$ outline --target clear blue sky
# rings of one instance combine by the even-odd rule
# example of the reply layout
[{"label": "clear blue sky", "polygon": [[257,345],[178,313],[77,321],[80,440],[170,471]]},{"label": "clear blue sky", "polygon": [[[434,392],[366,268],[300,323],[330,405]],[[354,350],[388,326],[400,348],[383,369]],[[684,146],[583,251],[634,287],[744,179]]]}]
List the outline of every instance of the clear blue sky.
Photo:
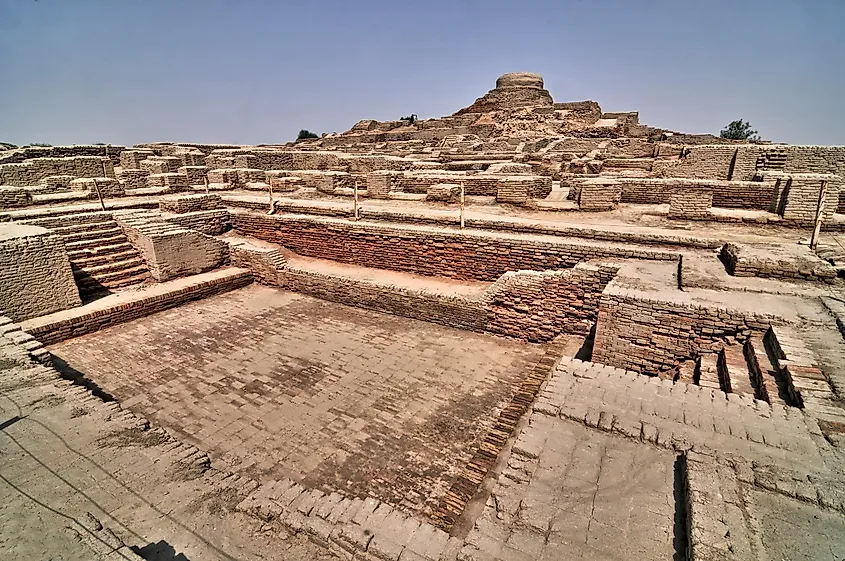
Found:
[{"label": "clear blue sky", "polygon": [[845,144],[845,0],[579,0],[433,0],[422,2],[359,0],[0,0],[0,142],[61,144],[101,142],[124,144],[157,141],[240,143],[279,143],[292,140],[301,127],[318,132],[344,131],[361,118],[388,120],[413,112],[424,118],[451,114],[492,88],[498,75],[511,71],[539,72],[556,101],[597,100],[605,111],[639,110],[642,123],[685,132],[717,134],[730,119],[746,118],[769,140],[794,143]]}]

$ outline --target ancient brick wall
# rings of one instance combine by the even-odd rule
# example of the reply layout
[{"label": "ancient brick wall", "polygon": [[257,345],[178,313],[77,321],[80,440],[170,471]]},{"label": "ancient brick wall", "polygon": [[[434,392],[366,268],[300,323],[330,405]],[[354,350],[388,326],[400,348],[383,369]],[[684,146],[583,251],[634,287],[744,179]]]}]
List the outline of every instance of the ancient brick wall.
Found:
[{"label": "ancient brick wall", "polygon": [[823,183],[827,184],[826,197],[822,204],[821,214],[824,221],[829,221],[839,205],[839,191],[841,187],[842,180],[839,176],[827,174],[794,174],[789,174],[788,185],[782,195],[782,202],[779,212],[784,219],[801,224],[811,225],[815,223],[816,215],[819,209],[819,199]]},{"label": "ancient brick wall", "polygon": [[619,182],[611,181],[588,181],[581,184],[577,199],[580,209],[586,211],[604,211],[614,209],[622,198],[622,186]]},{"label": "ancient brick wall", "polygon": [[328,218],[259,215],[237,211],[232,213],[233,227],[238,233],[279,244],[301,255],[350,263],[371,267],[449,278],[493,281],[508,271],[562,269],[569,268],[586,259],[611,259],[625,257],[671,260],[676,259],[675,255],[664,251],[570,241],[488,232],[443,230],[418,226],[394,226],[354,223]]},{"label": "ancient brick wall", "polygon": [[481,301],[457,296],[450,296],[392,286],[379,285],[361,280],[326,275],[311,271],[301,270],[288,266],[279,275],[279,287],[330,301],[441,324],[457,328],[483,332],[487,321],[487,314]]},{"label": "ancient brick wall", "polygon": [[164,221],[208,235],[219,235],[227,231],[231,228],[231,222],[228,210],[224,209],[217,209],[213,210],[200,211],[174,215],[163,217]]},{"label": "ancient brick wall", "polygon": [[58,146],[44,147],[32,146],[9,150],[0,151],[0,164],[13,163],[19,163],[36,158],[66,158],[80,156],[93,156],[104,157],[107,153],[113,164],[120,163],[120,154],[125,150],[125,146],[115,145],[73,145],[71,146]]},{"label": "ancient brick wall", "polygon": [[65,319],[49,317],[26,322],[22,327],[44,345],[48,345],[93,332],[106,327],[123,323],[169,309],[194,300],[198,300],[249,285],[253,280],[250,271],[238,271],[226,274],[200,282],[195,281],[173,289],[163,294],[157,293],[127,302],[119,302],[110,306],[97,308],[85,314]]},{"label": "ancient brick wall", "polygon": [[181,276],[201,273],[219,267],[228,260],[228,246],[225,242],[204,234],[165,221],[153,213],[129,211],[114,213],[114,218],[133,246],[137,249],[149,268],[152,278],[160,282]]},{"label": "ancient brick wall", "polygon": [[229,241],[230,264],[234,266],[249,269],[256,281],[269,286],[280,286],[280,273],[285,266],[287,260],[277,248],[258,247],[242,241]]},{"label": "ancient brick wall", "polygon": [[587,335],[596,321],[602,291],[616,274],[619,267],[611,264],[580,264],[573,269],[541,272],[529,271],[507,272],[487,292],[488,323],[486,329],[492,333],[542,342],[551,340],[562,333]]},{"label": "ancient brick wall", "polygon": [[180,214],[190,212],[195,212],[203,210],[212,210],[222,207],[222,201],[220,196],[216,194],[194,194],[192,195],[184,195],[169,199],[163,199],[159,201],[159,207],[161,211]]},{"label": "ancient brick wall", "polygon": [[14,224],[2,224],[0,228],[0,300],[0,312],[16,322],[81,305],[81,301],[66,250],[59,236],[42,227]]},{"label": "ancient brick wall", "polygon": [[116,173],[116,178],[124,184],[125,190],[143,189],[148,187],[148,178],[150,174],[148,171],[137,169],[124,169]]},{"label": "ancient brick wall", "polygon": [[32,197],[29,191],[28,191],[22,187],[8,186],[0,186],[0,208],[14,208],[28,206],[32,201]]},{"label": "ancient brick wall", "polygon": [[666,204],[674,191],[678,190],[707,188],[713,195],[713,206],[724,208],[739,208],[768,210],[772,197],[772,185],[759,181],[734,181],[645,178],[592,178],[584,180],[572,180],[570,195],[576,200],[585,185],[617,185],[621,187],[621,202],[637,204]]},{"label": "ancient brick wall", "polygon": [[600,300],[597,325],[592,358],[595,362],[651,375],[673,370],[681,360],[693,358],[701,351],[717,351],[728,341],[744,342],[752,333],[762,334],[774,319],[768,316],[741,312],[712,306],[703,306],[669,300],[661,300],[613,285],[607,287]]},{"label": "ancient brick wall", "polygon": [[152,156],[156,154],[151,150],[126,150],[120,153],[120,165],[125,170],[130,170],[141,169],[140,162]]},{"label": "ancient brick wall", "polygon": [[65,158],[38,158],[27,160],[21,163],[0,164],[0,185],[27,186],[37,185],[46,177],[56,175],[70,175],[77,178],[104,177],[103,165],[105,161],[106,167],[105,173],[107,177],[115,177],[112,162],[101,157],[91,156],[78,156]]},{"label": "ancient brick wall", "polygon": [[713,193],[707,189],[698,188],[682,189],[675,188],[672,192],[669,198],[669,205],[668,217],[678,219],[704,219],[710,217],[710,210],[713,203]]}]

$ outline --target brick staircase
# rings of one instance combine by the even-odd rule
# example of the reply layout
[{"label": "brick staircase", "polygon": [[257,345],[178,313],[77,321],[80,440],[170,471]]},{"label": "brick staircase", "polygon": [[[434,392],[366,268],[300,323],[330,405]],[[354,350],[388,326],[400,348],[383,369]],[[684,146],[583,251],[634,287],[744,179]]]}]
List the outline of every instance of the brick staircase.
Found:
[{"label": "brick staircase", "polygon": [[110,213],[97,212],[31,220],[25,223],[48,228],[63,238],[73,272],[81,297],[85,300],[111,289],[139,284],[149,279],[149,271],[138,252],[131,244]]},{"label": "brick staircase", "polygon": [[694,360],[681,365],[675,377],[675,382],[684,382],[731,394],[735,394],[787,407],[803,408],[826,420],[845,424],[845,404],[838,398],[834,389],[836,385],[829,375],[845,370],[845,345],[836,330],[815,326],[804,329],[785,326],[770,327],[763,337],[752,336],[742,345],[726,346],[714,353],[703,353]]}]

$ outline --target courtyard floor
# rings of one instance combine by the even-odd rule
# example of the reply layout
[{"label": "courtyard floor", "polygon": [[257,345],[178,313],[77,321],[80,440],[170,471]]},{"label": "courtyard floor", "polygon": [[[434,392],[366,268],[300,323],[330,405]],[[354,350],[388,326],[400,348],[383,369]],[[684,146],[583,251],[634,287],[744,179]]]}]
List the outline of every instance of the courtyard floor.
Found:
[{"label": "courtyard floor", "polygon": [[128,408],[201,448],[225,468],[264,480],[289,477],[309,487],[335,489],[357,496],[372,495],[414,514],[430,515],[464,464],[468,461],[518,386],[543,356],[544,347],[339,305],[254,284],[252,286],[51,346],[60,368],[81,374]]}]

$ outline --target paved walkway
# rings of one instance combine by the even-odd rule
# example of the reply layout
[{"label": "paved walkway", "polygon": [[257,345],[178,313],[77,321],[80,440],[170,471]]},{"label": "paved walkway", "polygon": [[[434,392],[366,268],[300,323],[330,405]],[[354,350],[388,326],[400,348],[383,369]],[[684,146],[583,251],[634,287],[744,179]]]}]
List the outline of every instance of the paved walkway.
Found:
[{"label": "paved walkway", "polygon": [[540,346],[342,306],[292,293],[255,285],[51,346],[52,353],[120,400],[122,404],[210,453],[212,459],[232,470],[261,479],[290,478],[309,486],[340,490],[354,496],[371,495],[415,514],[432,514],[462,467],[468,462],[520,384],[544,354]]}]

